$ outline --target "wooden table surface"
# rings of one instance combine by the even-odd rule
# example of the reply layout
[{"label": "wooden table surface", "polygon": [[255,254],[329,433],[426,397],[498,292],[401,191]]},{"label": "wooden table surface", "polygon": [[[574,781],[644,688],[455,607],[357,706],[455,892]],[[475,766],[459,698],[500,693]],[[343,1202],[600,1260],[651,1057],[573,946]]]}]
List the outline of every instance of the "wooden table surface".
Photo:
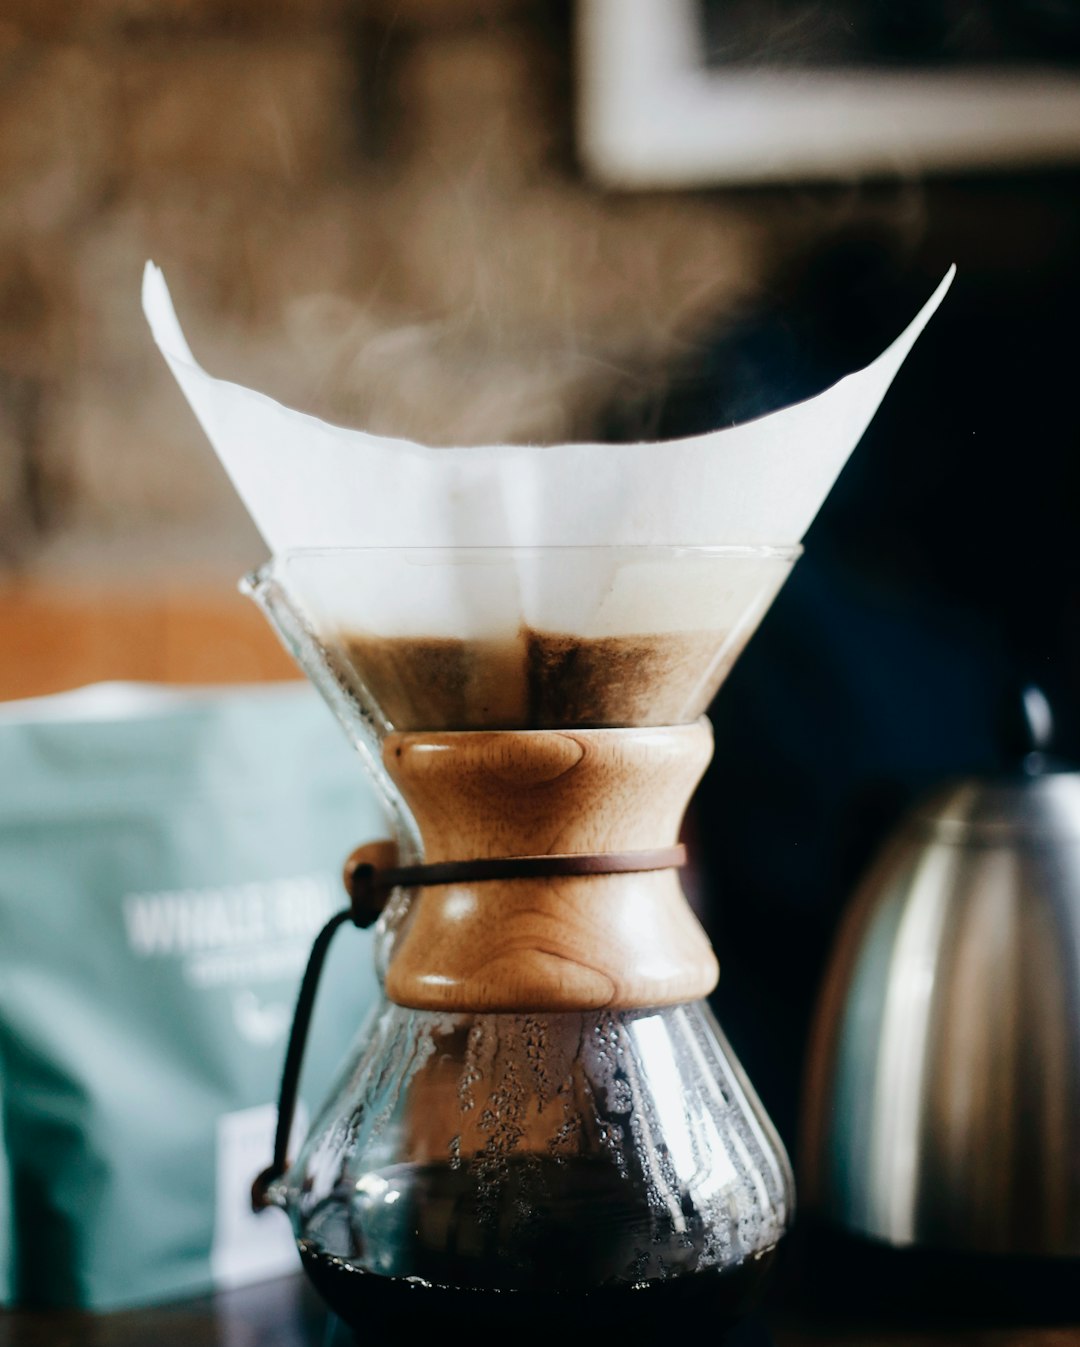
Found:
[{"label": "wooden table surface", "polygon": [[186,684],[246,683],[299,678],[298,670],[252,602],[237,593],[235,583],[196,587],[158,585],[124,590],[86,583],[80,587],[8,582],[0,583],[0,701],[49,694],[100,681],[128,680]]},{"label": "wooden table surface", "polygon": [[[346,1333],[332,1322],[302,1277],[298,1276],[176,1305],[100,1316],[63,1312],[18,1312],[0,1316],[0,1347],[353,1347]],[[1000,1327],[918,1324],[891,1327],[871,1320],[853,1321],[838,1313],[828,1319],[810,1318],[790,1310],[760,1315],[745,1328],[739,1347],[1080,1347],[1080,1312],[1075,1326]],[[672,1347],[683,1340],[690,1347],[716,1347],[702,1325],[696,1334],[685,1325],[673,1325]],[[407,1337],[401,1338],[401,1347],[416,1347]],[[617,1343],[597,1343],[597,1347],[618,1347]]]}]

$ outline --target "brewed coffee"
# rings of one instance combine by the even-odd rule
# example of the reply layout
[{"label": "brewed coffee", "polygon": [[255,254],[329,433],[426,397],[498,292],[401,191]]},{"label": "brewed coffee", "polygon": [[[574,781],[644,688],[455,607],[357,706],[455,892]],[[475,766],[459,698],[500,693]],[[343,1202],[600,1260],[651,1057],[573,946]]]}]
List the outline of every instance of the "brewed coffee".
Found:
[{"label": "brewed coffee", "polygon": [[311,1214],[300,1249],[307,1270],[326,1301],[356,1331],[408,1326],[419,1341],[427,1327],[445,1332],[449,1326],[511,1326],[518,1342],[523,1324],[539,1335],[557,1332],[564,1336],[568,1325],[619,1328],[623,1343],[655,1332],[675,1314],[701,1313],[718,1329],[735,1323],[754,1299],[771,1261],[772,1250],[723,1267],[690,1193],[683,1190],[677,1209],[658,1215],[641,1196],[644,1182],[599,1161],[531,1156],[478,1157],[460,1166],[404,1164],[366,1175],[348,1191],[335,1192]]},{"label": "brewed coffee", "polygon": [[492,1343],[511,1342],[516,1346],[569,1347],[573,1344],[609,1341],[622,1347],[640,1344],[653,1347],[688,1323],[707,1329],[709,1342],[722,1345],[757,1300],[773,1254],[748,1260],[729,1270],[718,1270],[660,1281],[575,1291],[505,1291],[439,1286],[413,1278],[390,1278],[367,1272],[303,1244],[299,1247],[305,1268],[319,1294],[366,1347],[427,1342],[461,1341],[460,1334],[482,1333]]}]

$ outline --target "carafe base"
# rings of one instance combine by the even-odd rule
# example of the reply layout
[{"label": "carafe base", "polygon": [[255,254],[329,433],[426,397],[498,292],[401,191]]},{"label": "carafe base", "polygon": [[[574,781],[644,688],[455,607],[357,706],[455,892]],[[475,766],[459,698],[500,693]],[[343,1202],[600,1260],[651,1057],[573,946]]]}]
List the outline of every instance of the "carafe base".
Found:
[{"label": "carafe base", "polygon": [[614,1333],[613,1341],[624,1344],[663,1342],[663,1334],[680,1332],[687,1323],[707,1325],[711,1341],[731,1343],[740,1323],[758,1301],[775,1251],[749,1258],[734,1268],[705,1270],[664,1280],[572,1291],[501,1290],[435,1285],[416,1278],[388,1277],[368,1272],[302,1243],[300,1251],[307,1274],[326,1303],[365,1346],[453,1339],[459,1333],[500,1334],[492,1340],[528,1344],[564,1344],[600,1340],[597,1334]]}]

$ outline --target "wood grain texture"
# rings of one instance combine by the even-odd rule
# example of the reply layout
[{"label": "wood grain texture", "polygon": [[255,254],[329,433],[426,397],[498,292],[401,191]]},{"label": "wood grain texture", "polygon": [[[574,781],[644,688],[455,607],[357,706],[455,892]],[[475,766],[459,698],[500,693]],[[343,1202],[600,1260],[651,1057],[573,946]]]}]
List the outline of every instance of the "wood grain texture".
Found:
[{"label": "wood grain texture", "polygon": [[[457,883],[420,890],[388,971],[387,992],[399,1004],[428,1009],[487,1011],[581,1010],[670,1004],[706,996],[716,984],[718,967],[710,945],[685,900],[676,870],[625,874]],[[414,812],[424,840],[426,861],[647,849],[674,844],[690,796],[712,754],[711,731],[704,720],[693,725],[642,729],[411,734],[390,735],[383,750],[387,768]]]}]

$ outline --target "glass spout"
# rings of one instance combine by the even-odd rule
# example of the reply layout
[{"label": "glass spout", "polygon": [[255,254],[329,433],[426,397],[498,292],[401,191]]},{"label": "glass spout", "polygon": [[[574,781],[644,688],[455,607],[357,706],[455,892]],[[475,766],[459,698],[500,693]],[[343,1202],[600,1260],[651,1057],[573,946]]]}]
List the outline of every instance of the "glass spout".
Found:
[{"label": "glass spout", "polygon": [[313,630],[303,608],[282,578],[279,561],[273,560],[242,578],[240,589],[260,608],[287,651],[323,698],[359,754],[390,818],[402,864],[416,863],[423,855],[418,829],[404,801],[382,767],[380,745],[388,727],[375,702],[366,693],[365,686],[343,669],[333,650],[321,642]]}]

